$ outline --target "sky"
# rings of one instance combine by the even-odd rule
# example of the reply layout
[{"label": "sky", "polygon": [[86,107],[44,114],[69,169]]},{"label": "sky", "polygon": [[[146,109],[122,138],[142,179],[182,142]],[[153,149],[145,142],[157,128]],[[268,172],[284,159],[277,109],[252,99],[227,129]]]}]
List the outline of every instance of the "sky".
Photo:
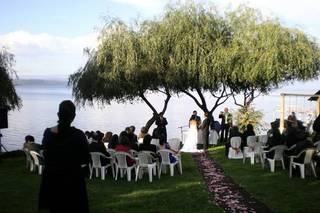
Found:
[{"label": "sky", "polygon": [[[46,0],[0,0],[0,46],[8,48],[10,52],[14,54],[16,62],[14,68],[20,77],[60,78],[65,77],[73,73],[85,63],[86,58],[83,54],[83,49],[87,47],[92,48],[97,44],[96,39],[100,30],[103,26],[104,20],[109,17],[116,17],[121,19],[128,23],[132,23],[134,19],[150,19],[160,15],[164,10],[166,4],[173,1],[165,0],[57,0],[52,1]],[[209,1],[197,0],[198,3],[214,3],[220,11],[235,8],[242,3],[260,9],[264,14],[278,17],[285,26],[296,27],[313,36],[320,41],[320,1],[316,0],[242,0],[213,0]]]}]

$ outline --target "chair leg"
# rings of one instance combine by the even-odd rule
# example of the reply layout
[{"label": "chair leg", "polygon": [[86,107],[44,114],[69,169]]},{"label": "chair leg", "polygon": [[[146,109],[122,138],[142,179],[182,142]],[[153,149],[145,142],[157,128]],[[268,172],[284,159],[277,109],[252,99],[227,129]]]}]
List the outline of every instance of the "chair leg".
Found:
[{"label": "chair leg", "polygon": [[113,164],[111,164],[112,175],[114,179],[115,177],[115,170]]},{"label": "chair leg", "polygon": [[156,176],[157,168],[156,164],[153,168],[153,175]]},{"label": "chair leg", "polygon": [[285,170],[285,166],[283,158],[281,160],[283,170]]},{"label": "chair leg", "polygon": [[122,168],[120,168],[120,177],[123,178],[123,173],[124,173]]},{"label": "chair leg", "polygon": [[254,155],[251,155],[250,157],[251,165],[254,165]]},{"label": "chair leg", "polygon": [[139,172],[140,166],[137,166],[136,170],[135,181],[137,181],[139,174]]},{"label": "chair leg", "polygon": [[299,165],[300,169],[301,177],[303,179],[305,179],[305,165]]},{"label": "chair leg", "polygon": [[243,152],[243,164],[245,164],[246,156],[245,152],[244,154]]},{"label": "chair leg", "polygon": [[170,164],[170,176],[174,176],[174,165]]},{"label": "chair leg", "polygon": [[148,166],[148,172],[149,178],[149,182],[152,182],[153,170],[153,168]]},{"label": "chair leg", "polygon": [[180,158],[179,160],[179,164],[178,162],[179,166],[179,170],[181,175],[182,175],[182,162]]},{"label": "chair leg", "polygon": [[127,169],[127,179],[130,183],[131,179],[131,169]]},{"label": "chair leg", "polygon": [[160,164],[158,168],[158,178],[160,179],[161,174],[162,170],[162,164]]},{"label": "chair leg", "polygon": [[315,170],[315,166],[313,162],[311,162],[311,167],[314,175],[317,179],[316,171]]},{"label": "chair leg", "polygon": [[95,169],[96,179],[99,175],[99,172],[97,168],[93,168]]},{"label": "chair leg", "polygon": [[117,180],[119,169],[116,165],[116,172],[115,170],[116,173],[115,180]]},{"label": "chair leg", "polygon": [[101,167],[101,179],[104,180],[105,180],[105,172],[106,168],[105,167]]},{"label": "chair leg", "polygon": [[293,164],[292,166],[292,162],[290,159],[289,172],[289,178],[292,178],[292,170]]},{"label": "chair leg", "polygon": [[271,172],[275,172],[275,160],[270,160],[268,159],[270,166],[270,168]]},{"label": "chair leg", "polygon": [[38,174],[41,175],[42,173],[42,166],[40,164],[38,167]]}]

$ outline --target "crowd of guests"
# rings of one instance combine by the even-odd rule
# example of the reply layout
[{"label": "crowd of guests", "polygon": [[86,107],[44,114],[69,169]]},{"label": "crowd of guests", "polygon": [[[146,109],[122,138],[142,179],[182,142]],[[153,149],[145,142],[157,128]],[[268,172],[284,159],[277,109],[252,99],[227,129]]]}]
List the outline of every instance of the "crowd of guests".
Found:
[{"label": "crowd of guests", "polygon": [[[306,127],[304,126],[302,122],[297,119],[295,113],[291,113],[285,121],[284,125],[284,129],[282,134],[279,129],[280,125],[279,119],[271,123],[271,129],[267,133],[267,138],[266,147],[263,149],[267,151],[274,147],[278,145],[284,145],[288,148],[285,152],[285,156],[288,164],[288,157],[298,155],[302,151],[308,148],[315,148],[314,143],[320,141],[320,116],[317,117],[313,124],[313,131],[312,135],[308,132]],[[250,136],[255,136],[254,128],[252,124],[248,124],[245,131],[240,132],[237,126],[233,126],[230,128],[228,140],[225,146],[225,153],[227,157],[230,145],[230,139],[237,136],[242,138],[241,147],[241,151],[247,144],[247,138]],[[273,158],[275,152],[273,151],[267,153],[267,158]],[[304,155],[300,155],[302,156],[294,161],[302,163],[304,159]],[[319,161],[318,157],[316,155],[314,160]]]}]

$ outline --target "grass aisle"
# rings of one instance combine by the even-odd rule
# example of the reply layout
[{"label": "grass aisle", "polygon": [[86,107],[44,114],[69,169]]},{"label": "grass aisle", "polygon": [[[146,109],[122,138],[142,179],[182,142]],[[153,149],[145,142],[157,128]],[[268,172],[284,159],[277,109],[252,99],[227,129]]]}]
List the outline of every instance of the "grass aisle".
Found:
[{"label": "grass aisle", "polygon": [[320,186],[320,181],[312,177],[308,177],[304,180],[297,176],[295,176],[291,179],[289,179],[288,170],[282,170],[280,165],[276,166],[276,171],[273,173],[266,169],[264,171],[261,167],[261,164],[250,165],[249,161],[244,165],[241,160],[233,160],[227,159],[224,155],[224,147],[217,147],[210,150],[209,154],[223,169],[226,175],[228,175],[237,183],[247,191],[254,197],[264,203],[275,212],[291,213],[298,212],[320,212],[319,208]]},{"label": "grass aisle", "polygon": [[[121,179],[116,182],[109,176],[104,182],[99,179],[89,180],[87,185],[90,209],[92,213],[120,212],[152,212],[156,213],[165,212],[195,212],[199,213],[214,212],[222,212],[222,210],[209,201],[209,195],[196,166],[190,154],[183,154],[183,175],[175,173],[174,178],[167,175],[162,175],[159,181],[156,177],[153,183],[149,183],[147,176],[137,182],[128,183],[125,179]],[[40,176],[26,171],[24,157],[13,157],[0,160],[0,212],[5,213],[28,212],[32,213],[36,212],[40,178]]]}]

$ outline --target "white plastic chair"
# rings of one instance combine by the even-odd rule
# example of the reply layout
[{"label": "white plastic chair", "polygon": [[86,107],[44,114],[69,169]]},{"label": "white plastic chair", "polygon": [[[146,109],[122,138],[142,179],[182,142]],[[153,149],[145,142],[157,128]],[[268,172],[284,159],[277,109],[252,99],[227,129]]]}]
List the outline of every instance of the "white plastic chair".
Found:
[{"label": "white plastic chair", "polygon": [[[283,155],[284,151],[287,150],[287,146],[283,145],[278,145],[271,148],[272,149],[262,151],[263,155],[262,162],[262,166],[264,169],[264,158],[265,160],[266,158],[270,165],[270,171],[273,172],[275,171],[275,165],[276,161],[281,161],[283,170],[285,170],[284,160]],[[266,157],[266,154],[271,152],[274,151],[274,155],[273,159],[269,158]]]},{"label": "white plastic chair", "polygon": [[[159,179],[162,171],[162,168],[168,166],[170,167],[170,176],[174,176],[174,166],[176,166],[176,164],[179,168],[180,174],[182,174],[182,168],[181,155],[177,154],[176,154],[172,151],[168,149],[164,149],[160,150],[156,153],[159,153],[161,157],[161,160],[159,172]],[[170,161],[170,154],[176,158],[176,161],[172,163]]]},{"label": "white plastic chair", "polygon": [[[156,173],[157,167],[158,169],[158,174],[159,172],[159,168],[155,159],[151,154],[151,153],[146,151],[142,151],[138,153],[138,162],[136,170],[136,176],[135,181],[137,181],[138,177],[142,177],[144,170],[147,170],[148,172],[149,178],[149,182],[152,182],[152,176],[157,174]],[[160,179],[159,175],[158,176]]]},{"label": "white plastic chair", "polygon": [[318,141],[314,143],[314,147],[315,147],[317,151],[320,151],[320,141]]},{"label": "white plastic chair", "polygon": [[262,143],[260,144],[265,145],[267,143],[268,139],[268,135],[261,135],[257,136],[258,138],[258,143]]},{"label": "white plastic chair", "polygon": [[37,170],[35,169],[38,168],[38,174],[40,175],[42,174],[43,166],[44,168],[43,161],[43,160],[40,154],[34,151],[30,151],[30,154],[33,160],[33,170]]},{"label": "white plastic chair", "polygon": [[171,149],[178,152],[180,150],[181,144],[180,139],[176,138],[171,138],[173,139],[169,139],[168,142],[169,145]]},{"label": "white plastic chair", "polygon": [[129,151],[131,155],[135,158],[139,157],[138,156],[138,152],[136,150],[132,149],[129,150]]},{"label": "white plastic chair", "polygon": [[[289,177],[292,178],[292,167],[300,166],[300,170],[301,178],[304,179],[305,177],[305,167],[306,165],[310,165],[314,176],[317,177],[315,169],[315,166],[313,161],[312,158],[316,151],[315,149],[306,149],[302,151],[296,156],[290,156],[290,162]],[[300,163],[294,162],[294,159],[296,159],[300,157],[304,152],[305,154],[305,155],[303,163]]]},{"label": "white plastic chair", "polygon": [[213,130],[210,130],[209,133],[209,144],[212,145],[216,145],[218,144],[219,134],[218,135],[217,131]]},{"label": "white plastic chair", "polygon": [[[112,157],[108,157],[103,154],[99,152],[92,152],[91,151],[90,156],[91,154],[92,164],[89,165],[90,175],[90,179],[92,179],[93,168],[94,170],[95,168],[95,173],[97,178],[99,174],[99,169],[101,174],[101,179],[104,180],[105,180],[105,175],[108,167],[111,167],[113,178],[114,176],[114,169],[112,165]],[[110,163],[106,165],[102,166],[101,162],[101,158],[109,159],[110,161]]]},{"label": "white plastic chair", "polygon": [[160,146],[159,139],[152,138],[154,139],[151,140],[151,144],[156,145],[159,149]]},{"label": "white plastic chair", "polygon": [[31,171],[33,171],[34,165],[33,167],[33,162],[32,157],[29,152],[28,149],[23,149],[24,152],[26,157],[26,168],[30,170]]},{"label": "white plastic chair", "polygon": [[257,156],[260,156],[260,143],[258,143],[256,142],[257,138],[256,136],[248,136],[247,139],[247,146],[244,147],[243,152],[243,163],[245,163],[246,158],[250,158],[251,165],[253,165]]},{"label": "white plastic chair", "polygon": [[228,158],[231,159],[241,159],[243,158],[243,154],[240,148],[241,144],[241,137],[232,137],[230,140],[230,145],[231,145],[229,149]]},{"label": "white plastic chair", "polygon": [[119,171],[120,171],[120,176],[123,177],[123,174],[126,173],[127,173],[127,180],[130,181],[131,181],[131,170],[134,169],[135,169],[136,174],[137,172],[136,168],[137,164],[135,162],[132,166],[128,166],[127,161],[127,157],[132,159],[135,160],[136,160],[131,154],[124,152],[117,152],[115,153],[116,163],[115,161],[116,169],[116,175],[115,179],[117,180]]}]

